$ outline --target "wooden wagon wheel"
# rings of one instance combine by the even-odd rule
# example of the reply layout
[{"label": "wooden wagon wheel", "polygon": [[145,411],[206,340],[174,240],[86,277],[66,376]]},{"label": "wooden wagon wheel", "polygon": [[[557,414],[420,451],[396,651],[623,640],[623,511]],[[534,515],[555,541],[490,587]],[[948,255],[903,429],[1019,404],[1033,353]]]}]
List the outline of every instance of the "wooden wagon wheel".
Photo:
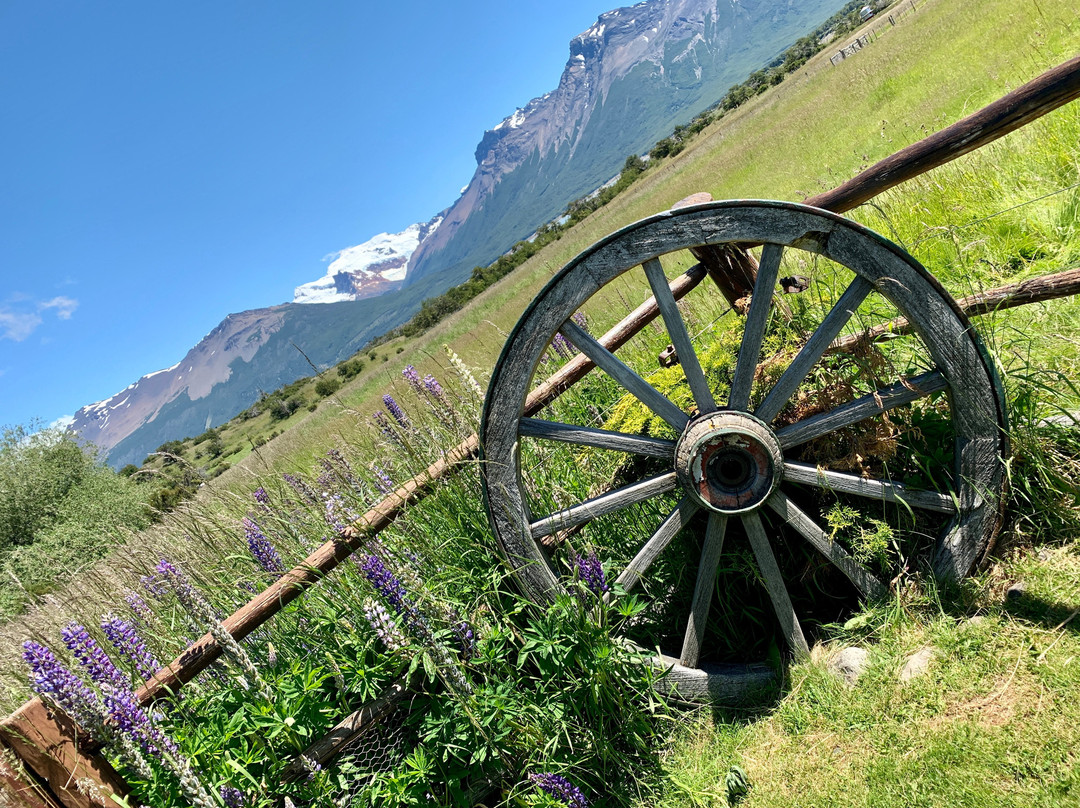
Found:
[{"label": "wooden wagon wheel", "polygon": [[[529,306],[508,339],[491,380],[480,431],[487,506],[494,532],[527,595],[543,603],[566,589],[571,569],[556,547],[569,531],[655,504],[629,523],[645,525],[624,556],[616,582],[626,589],[650,589],[653,565],[696,528],[700,557],[683,623],[682,648],[660,649],[665,686],[687,699],[733,699],[766,676],[761,666],[710,666],[703,640],[726,533],[744,533],[787,647],[799,656],[808,646],[775,552],[781,530],[816,549],[867,600],[886,595],[888,576],[857,560],[832,534],[812,504],[823,492],[907,515],[916,532],[931,523],[938,532],[926,554],[938,579],[965,577],[989,550],[998,525],[1004,477],[1005,426],[1000,385],[980,340],[948,294],[912,256],[872,231],[820,209],[782,202],[730,201],[681,208],[631,224],[589,248],[560,271]],[[719,386],[715,369],[698,361],[704,346],[690,334],[663,269],[685,259],[685,250],[703,245],[763,245],[754,289],[727,382]],[[559,333],[667,427],[668,436],[633,434],[576,423],[529,417],[524,406],[538,370]],[[889,425],[913,404],[938,412],[951,434],[938,468],[926,469],[931,477],[948,479],[940,490],[920,490],[896,481],[872,462],[859,473],[835,469],[836,463],[799,453]],[[649,382],[657,364],[646,370],[639,353],[624,363],[575,322],[574,313],[603,311],[616,278],[652,290],[690,391],[682,406]],[[850,346],[860,329],[886,311],[909,318],[917,336],[905,337],[914,366],[885,374],[848,370],[849,393],[843,403],[808,408],[807,389],[827,378],[841,338]],[[769,360],[787,369],[765,373],[763,357],[781,264],[819,267],[837,287],[835,296],[819,290],[822,315],[788,355]],[[537,486],[531,477],[547,450],[621,453],[630,458],[613,490],[590,490],[583,500],[551,504],[551,478]],[[656,585],[660,599],[675,590]]]}]

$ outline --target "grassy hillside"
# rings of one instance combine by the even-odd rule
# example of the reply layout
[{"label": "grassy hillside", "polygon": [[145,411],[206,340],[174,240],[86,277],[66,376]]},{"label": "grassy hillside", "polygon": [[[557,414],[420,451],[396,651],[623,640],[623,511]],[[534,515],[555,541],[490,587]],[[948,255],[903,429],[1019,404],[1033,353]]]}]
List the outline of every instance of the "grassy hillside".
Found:
[{"label": "grassy hillside", "polygon": [[[301,750],[411,660],[430,680],[415,703],[417,720],[394,737],[423,740],[388,769],[370,748],[344,768],[326,768],[287,790],[292,799],[314,805],[396,805],[476,803],[455,788],[491,776],[506,778],[488,804],[556,806],[527,775],[554,772],[581,786],[593,804],[634,806],[911,805],[1077,805],[1080,683],[1077,628],[1080,438],[1045,419],[1080,408],[1080,304],[1066,300],[980,318],[977,326],[1004,372],[1014,446],[1004,534],[990,568],[955,588],[940,591],[916,564],[893,566],[891,595],[866,607],[836,599],[815,574],[798,580],[814,649],[810,659],[790,666],[778,691],[744,709],[692,711],[657,701],[634,654],[609,638],[610,627],[649,632],[658,607],[622,598],[605,607],[583,579],[569,582],[576,595],[546,611],[515,598],[487,527],[474,468],[465,468],[383,534],[381,552],[430,624],[423,632],[405,610],[396,614],[413,637],[399,653],[368,627],[362,613],[380,593],[368,557],[348,565],[247,645],[254,672],[234,660],[199,681],[164,722],[207,783],[239,786],[254,805],[270,805],[280,773]],[[340,389],[273,425],[267,412],[221,431],[231,465],[192,503],[4,632],[2,680],[9,707],[28,695],[17,646],[28,637],[56,645],[57,628],[73,617],[90,626],[136,589],[155,609],[142,625],[154,654],[167,660],[201,629],[167,588],[158,600],[138,582],[165,556],[178,563],[217,609],[226,614],[275,575],[245,516],[291,565],[349,514],[375,499],[387,476],[398,484],[474,428],[480,401],[463,369],[451,365],[441,346],[447,343],[483,382],[514,323],[536,292],[568,259],[605,234],[700,190],[722,197],[802,199],[980,106],[1078,51],[1080,36],[1069,2],[929,1],[855,56],[832,68],[825,52],[799,73],[704,131],[680,155],[651,167],[633,186],[429,333],[385,344]],[[852,214],[906,247],[955,295],[1080,264],[1080,109],[1074,104],[974,155],[887,194]],[[735,544],[725,559],[726,618],[717,618],[711,635],[734,654],[768,654],[776,635],[746,547]],[[620,472],[608,458],[551,452],[560,462],[538,479],[537,496],[575,496]],[[735,327],[714,299],[698,297],[686,314],[721,349]],[[587,533],[582,555],[600,550],[611,573],[625,562],[627,537],[638,533],[618,524],[608,534]],[[866,648],[870,665],[854,688],[827,672],[828,659],[849,644]],[[609,419],[620,403],[601,380],[591,379],[559,412],[594,408]],[[914,458],[933,456],[932,410],[907,420]],[[157,767],[144,787],[154,805],[176,805],[170,772]],[[625,287],[624,300],[588,311],[593,329],[640,301],[640,285]],[[666,335],[648,328],[626,356],[651,367]],[[412,388],[400,373],[408,362],[443,385]],[[395,422],[380,397],[391,391],[409,422]],[[927,669],[902,678],[909,659],[926,648]],[[462,623],[475,628],[475,649],[463,640]],[[256,695],[264,681],[278,694],[273,701]],[[908,358],[899,346],[886,353],[892,363]],[[739,771],[750,781],[748,794],[737,789]],[[850,548],[865,538],[836,533]],[[368,788],[343,799],[353,781]],[[267,429],[281,433],[255,448]],[[264,554],[257,567],[248,547]]]}]

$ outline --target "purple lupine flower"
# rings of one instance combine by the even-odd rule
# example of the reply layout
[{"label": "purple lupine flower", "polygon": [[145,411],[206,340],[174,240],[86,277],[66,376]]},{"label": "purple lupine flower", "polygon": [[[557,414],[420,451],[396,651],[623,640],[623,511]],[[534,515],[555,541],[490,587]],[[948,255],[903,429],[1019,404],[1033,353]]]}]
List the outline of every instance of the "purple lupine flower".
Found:
[{"label": "purple lupine flower", "polygon": [[571,319],[583,330],[588,331],[586,315],[582,312],[574,312]]},{"label": "purple lupine flower", "polygon": [[400,580],[390,571],[379,557],[373,554],[367,554],[361,563],[360,568],[366,577],[383,596],[388,604],[399,614],[412,614],[415,610],[409,602],[407,590]]},{"label": "purple lupine flower", "polygon": [[307,780],[313,779],[318,772],[322,771],[323,768],[319,762],[310,756],[302,754],[300,757],[300,761],[303,767],[308,773]]},{"label": "purple lupine flower", "polygon": [[530,774],[529,779],[541,790],[562,802],[569,808],[588,808],[588,802],[579,788],[571,784],[565,777],[551,773],[543,773],[539,774]]},{"label": "purple lupine flower", "polygon": [[408,428],[410,423],[406,415],[400,406],[391,394],[384,394],[383,399],[384,404],[389,412],[401,427]]},{"label": "purple lupine flower", "polygon": [[553,348],[560,357],[564,359],[569,359],[576,353],[570,343],[560,331],[554,337],[551,344]]},{"label": "purple lupine flower", "polygon": [[135,592],[129,590],[124,599],[135,616],[140,622],[147,623],[152,619],[152,612],[142,598]]},{"label": "purple lupine flower", "polygon": [[151,595],[159,599],[164,596],[167,590],[165,589],[157,575],[146,575],[140,577],[140,582],[146,591]]},{"label": "purple lupine flower", "polygon": [[320,474],[316,480],[316,484],[319,490],[325,494],[332,491],[335,487],[336,482],[335,475],[330,470]]},{"label": "purple lupine flower", "polygon": [[82,679],[60,664],[50,649],[32,640],[23,643],[23,657],[30,668],[32,679],[32,687],[34,691],[72,717],[87,731],[101,731],[100,706],[96,694],[84,683]]},{"label": "purple lupine flower", "polygon": [[339,533],[345,529],[348,523],[355,521],[358,515],[346,506],[344,498],[340,495],[334,494],[326,497],[325,502],[325,511],[324,516],[326,523]]},{"label": "purple lupine flower", "polygon": [[267,573],[279,575],[285,572],[286,568],[280,555],[270,540],[264,535],[256,522],[248,517],[244,517],[242,521],[249,550],[257,562]]},{"label": "purple lupine flower", "polygon": [[246,804],[246,800],[244,794],[240,790],[228,785],[220,785],[219,792],[222,800],[224,804],[225,808],[245,808]]},{"label": "purple lupine flower", "polygon": [[393,432],[384,414],[380,411],[376,411],[373,415],[373,419],[383,435],[389,437],[393,435]]},{"label": "purple lupine flower", "polygon": [[576,577],[584,583],[587,589],[595,595],[599,596],[610,590],[600,561],[594,549],[585,558],[572,550],[572,560],[574,564]]},{"label": "purple lupine flower", "polygon": [[253,492],[253,496],[256,502],[260,504],[269,504],[269,497],[264,488],[260,486]]},{"label": "purple lupine flower", "polygon": [[154,726],[147,712],[140,706],[136,697],[130,690],[107,688],[104,693],[104,704],[107,715],[118,731],[131,737],[147,754],[161,759],[164,751],[177,761],[185,762],[176,743],[161,730]]},{"label": "purple lupine flower", "polygon": [[72,621],[60,633],[65,645],[85,668],[94,682],[101,686],[123,690],[130,689],[130,678],[119,670],[105,652],[89,634],[86,628]]},{"label": "purple lupine flower", "polygon": [[136,630],[135,626],[113,614],[109,613],[102,618],[101,627],[106,636],[116,649],[132,663],[139,675],[145,680],[149,680],[161,666],[154,656],[148,649]]},{"label": "purple lupine flower", "polygon": [[394,486],[393,482],[387,473],[377,464],[372,464],[372,470],[375,474],[375,484],[381,494],[391,494],[394,490]]},{"label": "purple lupine flower", "polygon": [[403,376],[413,390],[418,394],[421,392],[421,382],[419,374],[415,367],[411,364],[406,366],[402,373]]},{"label": "purple lupine flower", "polygon": [[445,406],[449,406],[443,389],[441,385],[433,375],[429,374],[424,377],[423,381],[424,389],[432,399]]},{"label": "purple lupine flower", "polygon": [[390,651],[401,650],[407,646],[407,640],[391,616],[382,605],[371,599],[366,599],[363,605],[362,613],[376,635]]},{"label": "purple lupine flower", "polygon": [[304,502],[310,505],[317,502],[317,496],[310,486],[297,476],[289,473],[283,473],[283,480],[298,494]]},{"label": "purple lupine flower", "polygon": [[346,471],[351,472],[352,470],[350,465],[340,450],[333,448],[327,451],[327,457],[329,458],[339,465]]},{"label": "purple lupine flower", "polygon": [[463,655],[467,659],[473,658],[476,654],[476,644],[474,632],[469,623],[461,619],[452,626],[453,631],[457,639]]}]

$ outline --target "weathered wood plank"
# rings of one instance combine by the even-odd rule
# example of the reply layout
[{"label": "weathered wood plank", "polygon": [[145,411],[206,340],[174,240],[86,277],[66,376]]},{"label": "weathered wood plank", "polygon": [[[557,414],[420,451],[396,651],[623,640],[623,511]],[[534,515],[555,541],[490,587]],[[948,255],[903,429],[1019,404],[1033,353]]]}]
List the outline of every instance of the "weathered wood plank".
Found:
[{"label": "weathered wood plank", "polygon": [[781,573],[759,515],[757,511],[752,511],[741,516],[754,555],[765,582],[766,587],[789,647],[797,658],[809,655],[809,648],[794,610]]},{"label": "weathered wood plank", "polygon": [[723,547],[728,517],[715,512],[710,513],[698,568],[698,573],[691,608],[680,657],[680,664],[690,668],[697,666],[713,593],[717,570]]},{"label": "weathered wood plank", "polygon": [[806,343],[759,407],[755,410],[754,415],[767,423],[771,422],[790,399],[810,371],[839,333],[861,303],[873,288],[872,283],[861,275],[857,275]]},{"label": "weathered wood plank", "polygon": [[649,568],[679,531],[688,524],[692,516],[699,510],[700,506],[686,496],[676,506],[660,526],[617,578],[615,582],[629,591],[637,585]]},{"label": "weathered wood plank", "polygon": [[939,370],[933,370],[863,396],[829,411],[815,415],[780,429],[775,433],[783,449],[796,446],[889,410],[912,402],[928,395],[948,389],[948,383]]},{"label": "weathered wood plank", "polygon": [[689,416],[652,386],[636,372],[605,348],[572,320],[568,320],[559,329],[576,347],[624,388],[678,432],[682,431],[689,420]]},{"label": "weathered wood plank", "polygon": [[774,244],[766,244],[762,249],[762,258],[758,268],[754,291],[744,325],[744,332],[739,351],[729,397],[729,408],[737,410],[748,410],[752,386],[758,363],[784,247]]},{"label": "weathered wood plank", "polygon": [[0,805],[11,806],[11,808],[64,808],[62,804],[49,790],[47,786],[37,780],[37,776],[18,763],[16,754],[0,738]]},{"label": "weathered wood plank", "polygon": [[953,498],[936,492],[908,488],[902,484],[866,478],[851,474],[817,468],[813,465],[789,461],[784,463],[784,481],[810,485],[820,489],[836,491],[873,499],[904,504],[911,507],[949,514],[956,513],[956,504]]},{"label": "weathered wood plank", "polygon": [[90,808],[96,804],[92,799],[78,790],[75,783],[85,779],[98,787],[105,799],[111,799],[111,794],[123,799],[131,791],[113,768],[78,731],[76,725],[65,715],[51,712],[40,699],[34,698],[0,724],[0,739],[39,777],[48,784],[49,789],[65,808]]},{"label": "weathered wood plank", "polygon": [[675,446],[674,441],[569,424],[529,418],[522,418],[519,427],[519,434],[523,436],[543,439],[661,458],[673,458]]},{"label": "weathered wood plank", "polygon": [[637,503],[673,490],[677,484],[676,472],[672,471],[618,488],[574,506],[553,513],[535,521],[528,526],[532,539],[538,539],[618,511]]},{"label": "weathered wood plank", "polygon": [[865,598],[875,599],[883,597],[888,593],[888,588],[827,535],[809,516],[795,505],[783,492],[776,490],[765,503],[805,538],[850,580]]},{"label": "weathered wood plank", "polygon": [[695,402],[700,413],[711,412],[716,409],[716,404],[674,298],[670,291],[669,284],[660,261],[654,258],[644,262],[643,267],[654,296],[679,359],[679,363],[686,378]]}]

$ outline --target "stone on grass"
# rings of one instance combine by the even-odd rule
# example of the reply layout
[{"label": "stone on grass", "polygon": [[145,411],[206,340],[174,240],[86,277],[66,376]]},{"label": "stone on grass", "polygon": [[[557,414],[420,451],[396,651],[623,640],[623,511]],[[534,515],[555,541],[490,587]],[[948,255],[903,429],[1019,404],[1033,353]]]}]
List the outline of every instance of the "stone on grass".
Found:
[{"label": "stone on grass", "polygon": [[828,664],[827,670],[845,682],[849,687],[853,687],[859,678],[869,666],[869,654],[865,649],[853,646],[845,648],[835,655]]},{"label": "stone on grass", "polygon": [[1005,597],[1006,601],[1015,601],[1020,599],[1026,594],[1027,586],[1024,581],[1017,581],[1006,590]]},{"label": "stone on grass", "polygon": [[931,662],[935,655],[934,648],[926,647],[907,658],[905,664],[900,673],[899,677],[901,682],[907,682],[914,678],[924,675],[928,670]]}]

